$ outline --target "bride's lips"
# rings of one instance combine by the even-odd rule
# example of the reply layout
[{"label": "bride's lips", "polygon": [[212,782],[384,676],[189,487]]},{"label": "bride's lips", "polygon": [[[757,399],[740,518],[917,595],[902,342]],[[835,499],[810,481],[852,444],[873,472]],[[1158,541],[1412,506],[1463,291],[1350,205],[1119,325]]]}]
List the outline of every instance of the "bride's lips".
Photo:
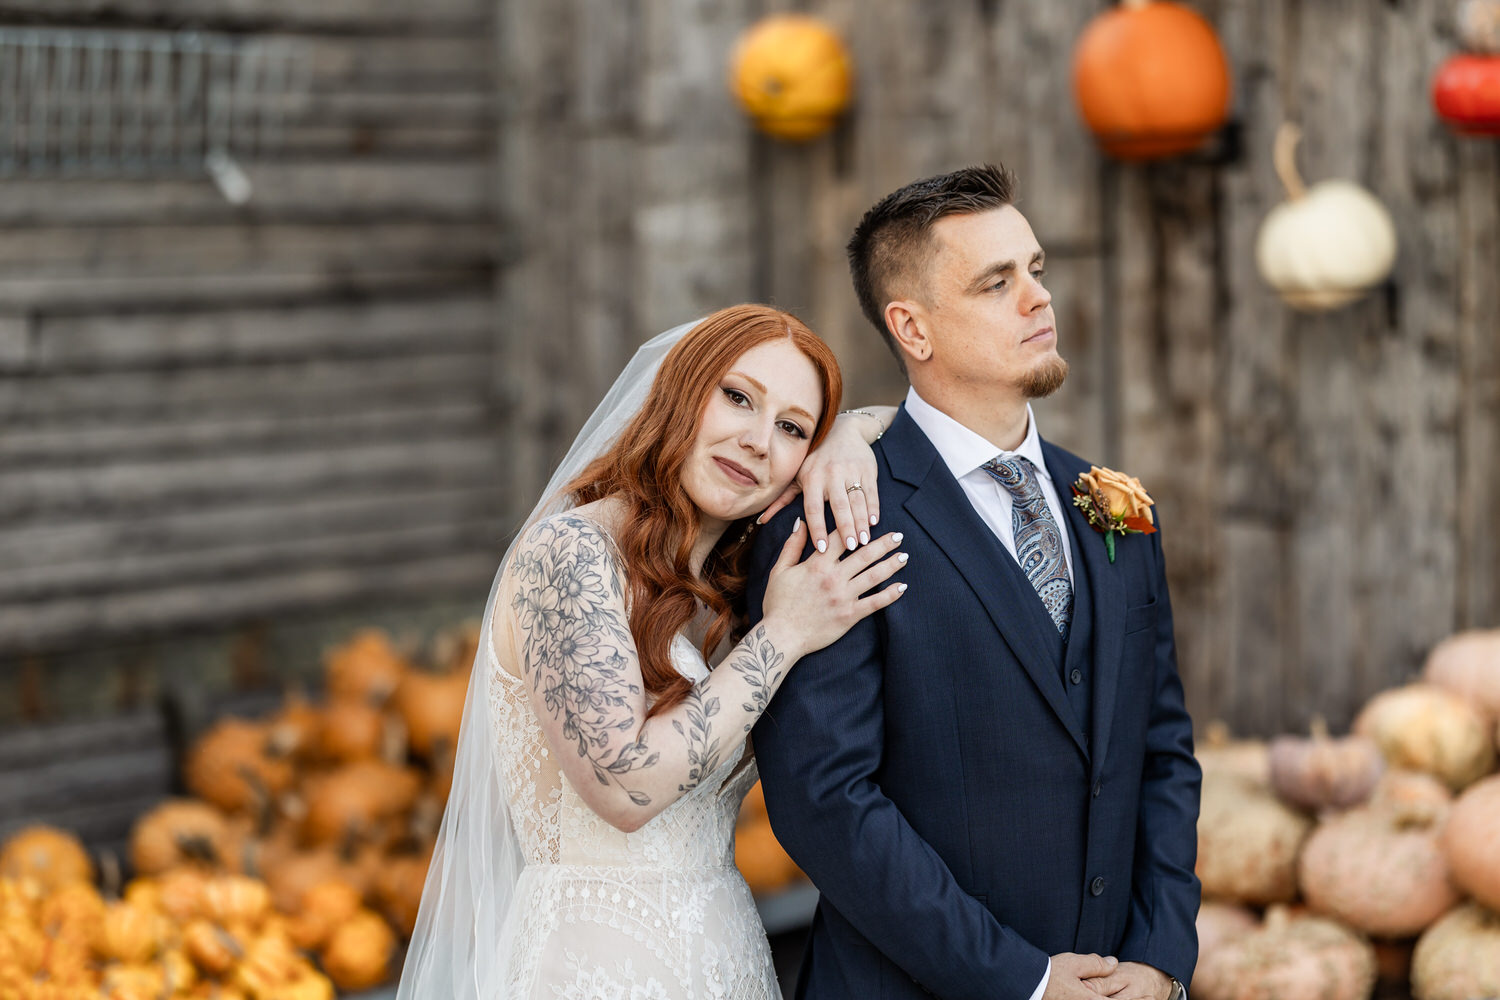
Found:
[{"label": "bride's lips", "polygon": [[731,480],[745,486],[758,486],[758,479],[747,469],[739,464],[723,458],[715,457],[714,460]]}]

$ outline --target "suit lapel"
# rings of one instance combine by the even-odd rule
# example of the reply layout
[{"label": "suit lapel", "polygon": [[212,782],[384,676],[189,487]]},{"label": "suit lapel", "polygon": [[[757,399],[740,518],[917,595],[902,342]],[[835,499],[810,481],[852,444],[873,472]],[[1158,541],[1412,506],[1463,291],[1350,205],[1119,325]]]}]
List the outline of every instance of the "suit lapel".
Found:
[{"label": "suit lapel", "polygon": [[1125,594],[1122,576],[1109,561],[1103,539],[1072,501],[1071,485],[1090,468],[1044,440],[1043,448],[1049,470],[1061,501],[1068,511],[1068,529],[1077,539],[1076,551],[1087,563],[1087,572],[1093,608],[1093,650],[1094,670],[1092,695],[1093,747],[1092,763],[1095,775],[1100,772],[1107,750],[1121,665],[1125,608]]},{"label": "suit lapel", "polygon": [[1006,562],[1015,562],[978,515],[926,436],[907,415],[903,406],[882,440],[894,476],[915,488],[902,506],[943,551],[979,599],[999,633],[1082,752],[1087,753],[1078,730],[1078,723],[1064,692],[1056,659],[1038,616],[1030,613],[1028,602],[1041,604],[1021,572],[1007,572]]}]

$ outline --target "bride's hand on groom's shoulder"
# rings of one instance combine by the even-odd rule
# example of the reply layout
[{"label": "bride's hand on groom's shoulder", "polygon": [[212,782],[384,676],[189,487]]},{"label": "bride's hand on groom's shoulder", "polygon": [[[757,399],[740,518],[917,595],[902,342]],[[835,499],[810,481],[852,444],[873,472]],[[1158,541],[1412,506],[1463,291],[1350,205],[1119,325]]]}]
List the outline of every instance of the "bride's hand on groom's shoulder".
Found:
[{"label": "bride's hand on groom's shoulder", "polygon": [[895,602],[907,586],[899,583],[881,586],[906,564],[906,554],[895,554],[903,535],[889,532],[855,552],[846,554],[836,549],[814,553],[799,561],[808,537],[805,521],[799,520],[771,569],[763,602],[763,626],[777,635],[777,648],[801,656],[836,642],[859,620]]},{"label": "bride's hand on groom's shoulder", "polygon": [[[879,502],[876,488],[877,464],[866,435],[868,419],[841,416],[818,447],[806,457],[795,479],[757,520],[765,524],[779,511],[793,502],[800,493],[803,499],[804,519],[809,527],[813,544],[821,552],[830,548],[848,550],[869,541],[871,527],[879,522]],[[825,502],[832,510],[836,530],[831,536],[826,527]]]},{"label": "bride's hand on groom's shoulder", "polygon": [[1092,954],[1062,953],[1050,957],[1050,971],[1042,1000],[1096,1000],[1101,995],[1100,984],[1105,982],[1120,967],[1115,957]]}]

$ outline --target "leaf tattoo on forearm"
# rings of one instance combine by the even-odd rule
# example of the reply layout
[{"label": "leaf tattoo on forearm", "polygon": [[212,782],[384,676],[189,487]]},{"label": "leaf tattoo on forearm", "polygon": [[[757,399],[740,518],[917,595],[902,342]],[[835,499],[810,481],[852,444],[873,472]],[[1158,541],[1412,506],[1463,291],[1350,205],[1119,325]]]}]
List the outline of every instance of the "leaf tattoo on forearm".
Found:
[{"label": "leaf tattoo on forearm", "polygon": [[763,625],[759,625],[741,642],[745,650],[733,658],[727,666],[744,679],[749,688],[748,701],[741,707],[751,715],[752,723],[745,725],[745,732],[750,732],[753,727],[753,720],[758,719],[768,705],[784,672],[785,654],[779,651],[767,636]]},{"label": "leaf tattoo on forearm", "polygon": [[660,756],[638,741],[629,742],[610,756],[611,734],[635,731],[638,723],[630,706],[642,691],[625,673],[628,662],[622,651],[632,642],[628,626],[609,602],[619,600],[623,591],[619,574],[602,549],[597,527],[580,517],[561,517],[542,522],[533,530],[514,567],[521,586],[512,603],[525,637],[525,661],[547,710],[562,723],[562,736],[576,745],[578,755],[588,759],[600,784],[617,784],[638,807],[651,804],[647,793],[627,787],[622,777],[656,763]]}]

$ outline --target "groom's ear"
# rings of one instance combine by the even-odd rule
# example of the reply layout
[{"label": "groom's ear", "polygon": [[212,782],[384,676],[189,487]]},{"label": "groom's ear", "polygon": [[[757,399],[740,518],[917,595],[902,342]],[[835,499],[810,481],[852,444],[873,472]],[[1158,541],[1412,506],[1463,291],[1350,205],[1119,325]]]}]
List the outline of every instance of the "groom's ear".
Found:
[{"label": "groom's ear", "polygon": [[927,336],[925,312],[919,303],[907,300],[896,300],[888,303],[885,308],[884,316],[887,327],[899,349],[903,352],[908,365],[925,361],[932,356],[933,346]]}]

